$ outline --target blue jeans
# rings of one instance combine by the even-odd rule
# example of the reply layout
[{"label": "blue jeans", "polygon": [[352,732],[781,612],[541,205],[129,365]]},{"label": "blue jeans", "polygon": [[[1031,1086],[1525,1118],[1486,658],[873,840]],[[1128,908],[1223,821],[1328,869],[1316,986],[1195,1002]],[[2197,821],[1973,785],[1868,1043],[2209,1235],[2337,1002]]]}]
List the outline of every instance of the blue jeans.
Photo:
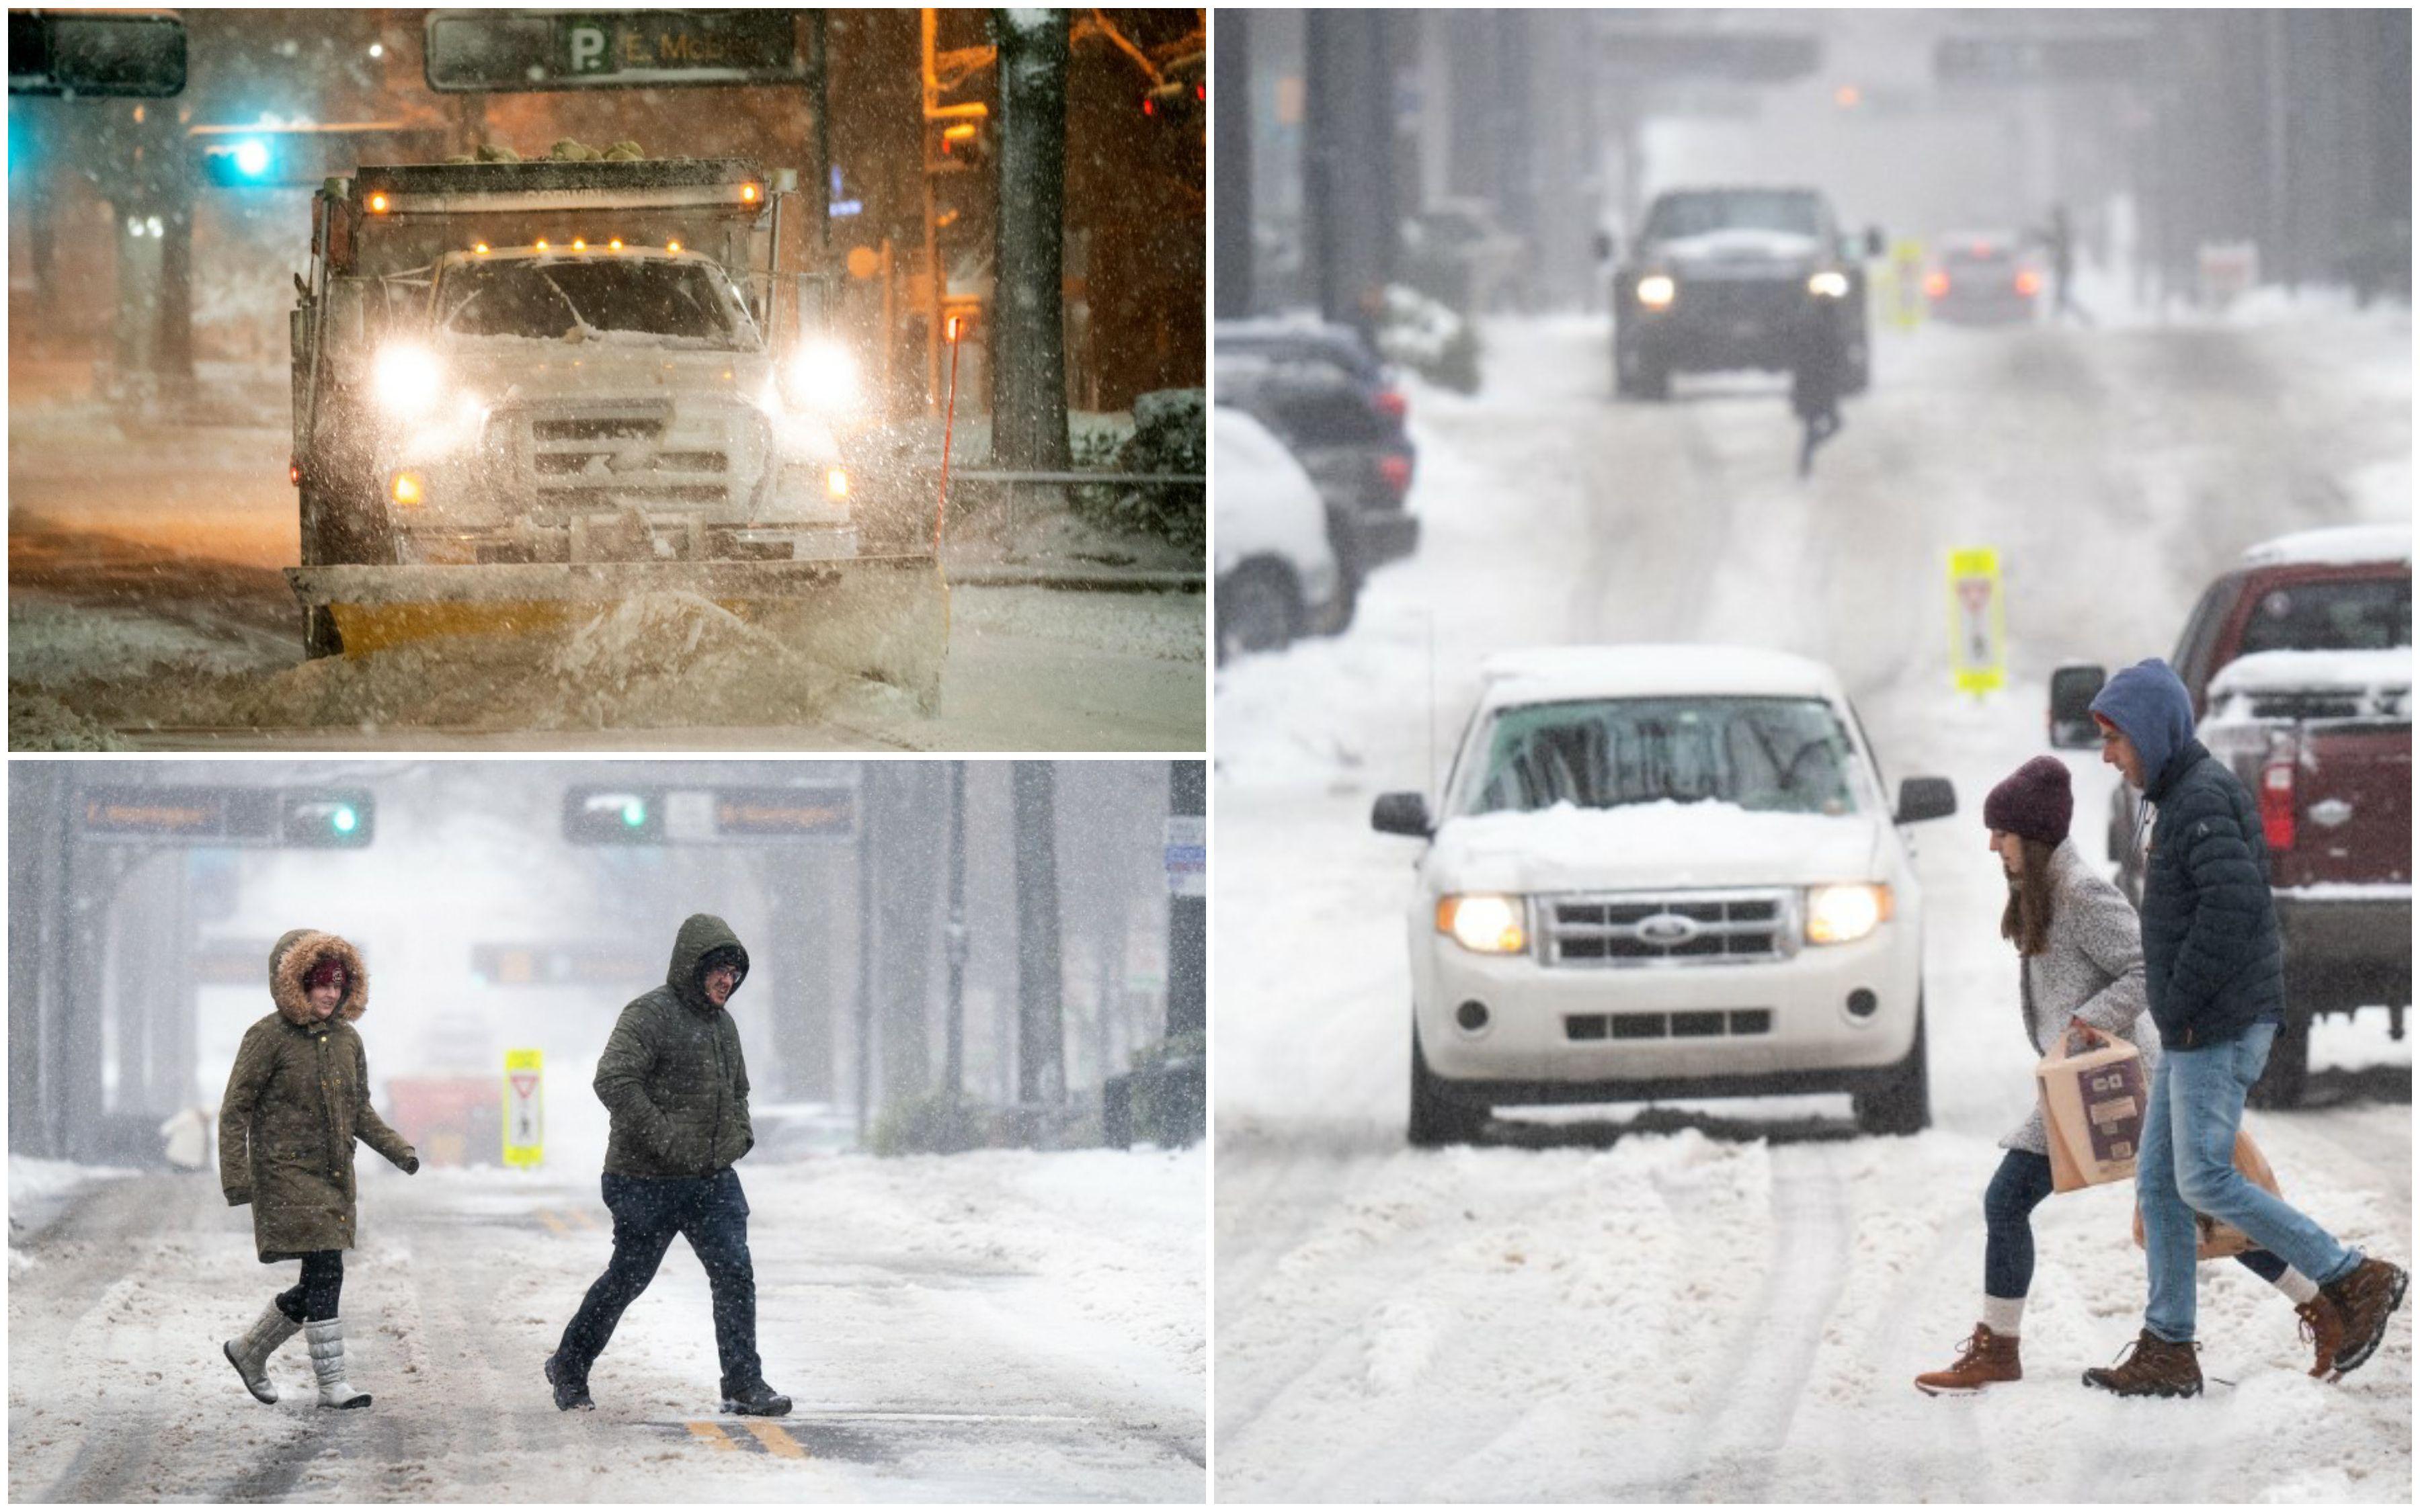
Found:
[{"label": "blue jeans", "polygon": [[2259,1022],[2233,1041],[2203,1047],[2165,1049],[2153,1081],[2137,1168],[2137,1194],[2144,1216],[2149,1272],[2148,1329],[2167,1342],[2183,1343],[2194,1339],[2196,1304],[2195,1211],[2233,1226],[2310,1280],[2324,1286],[2350,1273],[2361,1259],[2304,1214],[2246,1179],[2233,1165],[2233,1150],[2247,1091],[2258,1080],[2275,1035],[2276,1025]]},{"label": "blue jeans", "polygon": [[[2054,1180],[2049,1157],[2024,1150],[2008,1149],[1983,1197],[1987,1230],[1985,1256],[1985,1292],[1989,1297],[2020,1301],[2028,1295],[2035,1266],[2035,1247],[2029,1214],[2054,1192]],[[2235,1257],[2243,1267],[2273,1285],[2285,1272],[2285,1263],[2266,1251],[2253,1250]]]}]

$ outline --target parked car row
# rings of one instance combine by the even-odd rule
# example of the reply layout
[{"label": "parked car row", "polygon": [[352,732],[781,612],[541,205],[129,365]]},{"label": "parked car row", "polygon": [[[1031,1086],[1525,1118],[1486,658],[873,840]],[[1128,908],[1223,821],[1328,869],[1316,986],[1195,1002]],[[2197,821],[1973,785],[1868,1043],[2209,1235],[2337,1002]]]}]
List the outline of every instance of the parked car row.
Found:
[{"label": "parked car row", "polygon": [[1348,327],[1303,321],[1221,321],[1215,330],[1218,409],[1213,434],[1219,463],[1214,499],[1218,533],[1218,656],[1279,648],[1300,636],[1339,631],[1351,622],[1361,584],[1373,570],[1416,550],[1419,521],[1405,509],[1416,455],[1405,430],[1406,403],[1383,365]]}]

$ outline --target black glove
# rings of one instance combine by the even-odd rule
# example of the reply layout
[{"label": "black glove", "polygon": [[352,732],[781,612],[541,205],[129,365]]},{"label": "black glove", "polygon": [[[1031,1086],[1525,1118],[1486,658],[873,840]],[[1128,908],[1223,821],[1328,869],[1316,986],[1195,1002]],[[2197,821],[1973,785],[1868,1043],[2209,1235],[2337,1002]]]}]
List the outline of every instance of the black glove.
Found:
[{"label": "black glove", "polygon": [[249,1189],[226,1189],[225,1195],[229,1207],[240,1207],[250,1204],[252,1195]]}]

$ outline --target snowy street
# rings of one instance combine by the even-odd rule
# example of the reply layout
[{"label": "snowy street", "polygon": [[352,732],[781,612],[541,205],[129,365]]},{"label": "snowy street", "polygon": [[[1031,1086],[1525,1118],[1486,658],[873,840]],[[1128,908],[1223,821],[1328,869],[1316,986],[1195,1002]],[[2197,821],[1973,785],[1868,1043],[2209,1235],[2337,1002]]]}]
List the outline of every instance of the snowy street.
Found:
[{"label": "snowy street", "polygon": [[298,562],[295,491],[284,482],[288,436],[266,425],[141,426],[91,404],[11,395],[9,505],[11,744],[22,750],[110,742],[139,748],[478,748],[1187,749],[1202,745],[1203,596],[1198,592],[1076,592],[1029,586],[961,586],[954,594],[939,707],[928,716],[896,689],[839,677],[696,599],[656,606],[641,635],[589,652],[546,638],[466,637],[347,660],[305,661],[296,603],[280,570]]},{"label": "snowy street", "polygon": [[[1191,1152],[988,1152],[945,1159],[744,1162],[767,1376],[798,1402],[783,1419],[718,1417],[714,1347],[704,1273],[678,1242],[596,1366],[596,1413],[558,1413],[539,1366],[608,1252],[611,1227],[592,1170],[429,1169],[411,1179],[363,1161],[363,1246],[349,1257],[345,1303],[355,1384],[376,1397],[368,1411],[325,1413],[312,1405],[309,1363],[299,1337],[271,1362],[284,1400],[268,1408],[249,1398],[218,1349],[295,1270],[256,1262],[248,1213],[225,1207],[211,1175],[131,1177],[85,1186],[54,1224],[10,1244],[9,1498],[18,1502],[295,1501],[1183,1501],[1200,1498],[1204,1455],[1201,1209],[1207,1162]],[[12,1162],[11,1209],[55,1182],[56,1166]]]},{"label": "snowy street", "polygon": [[[2057,663],[2166,656],[2201,588],[2253,543],[2308,527],[2410,519],[2412,335],[2408,313],[2257,302],[2231,321],[1878,333],[1873,384],[1802,482],[1784,382],[1747,375],[1676,379],[1670,404],[1614,403],[1606,319],[1573,315],[1493,322],[1478,395],[1409,386],[1420,551],[1371,579],[1349,633],[1228,664],[1217,683],[1217,1493],[1222,1501],[2410,1501],[2412,1325],[2398,1317],[2375,1359],[2338,1385],[2313,1381],[2289,1304],[2231,1263],[2203,1269],[2199,1337],[2211,1395],[2195,1403],[2113,1401],[2077,1384],[2135,1336],[2146,1289],[2122,1185],[2054,1198],[2034,1215],[2040,1255],[2024,1332],[2025,1381],[1966,1401],[1921,1396],[1910,1378],[1943,1366],[1979,1316],[1983,1187],[2034,1094],[2012,950],[1997,934],[2006,888],[1979,819],[1984,793],[2044,746],[2045,684]],[[1375,795],[1436,788],[1488,655],[1518,646],[1647,640],[1762,645],[1828,661],[1846,682],[1889,779],[1933,774],[1956,783],[1957,816],[1911,828],[1922,877],[1933,1127],[1912,1139],[1858,1138],[1844,1096],[1571,1112],[1499,1121],[1490,1146],[1415,1152],[1405,1144],[1410,985],[1403,928],[1417,842],[1370,830]],[[2293,1202],[2357,1248],[2411,1264],[2411,1049],[2368,1011],[2316,1026],[2306,1105],[2246,1119]],[[1993,546],[2005,573],[2009,685],[1985,702],[1952,690],[1948,552]],[[2075,751],[2073,838],[2101,861],[2114,772]]]}]

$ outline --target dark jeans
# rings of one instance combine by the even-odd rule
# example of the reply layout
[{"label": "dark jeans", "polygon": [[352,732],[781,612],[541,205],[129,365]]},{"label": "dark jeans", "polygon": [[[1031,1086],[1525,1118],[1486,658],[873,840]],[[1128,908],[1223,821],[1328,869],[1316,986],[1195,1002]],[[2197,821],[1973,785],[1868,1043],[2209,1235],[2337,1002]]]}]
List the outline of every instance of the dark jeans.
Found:
[{"label": "dark jeans", "polygon": [[[1986,1224],[1985,1290],[1990,1297],[2020,1300],[2028,1294],[2036,1255],[2029,1222],[2031,1211],[2053,1192],[2052,1165],[2047,1156],[2021,1150],[2007,1150],[1984,1196]],[[2273,1284],[2288,1269],[2282,1259],[2266,1250],[2254,1250],[2237,1256],[2238,1262]]]},{"label": "dark jeans", "polygon": [[1838,409],[1817,410],[1802,416],[1804,430],[1798,467],[1800,475],[1805,476],[1810,471],[1814,453],[1817,447],[1836,435],[1843,426],[1844,423]]},{"label": "dark jeans", "polygon": [[298,1322],[331,1319],[339,1316],[339,1300],[343,1278],[342,1251],[325,1250],[303,1254],[299,1284],[275,1297],[275,1304],[288,1319]]},{"label": "dark jeans", "polygon": [[686,1238],[707,1275],[724,1390],[745,1387],[761,1381],[761,1363],[755,1348],[755,1291],[747,1231],[749,1207],[735,1169],[727,1168],[706,1178],[641,1179],[607,1173],[602,1178],[602,1196],[614,1220],[613,1257],[605,1272],[590,1288],[557,1346],[558,1368],[573,1381],[584,1381],[590,1367],[608,1343],[624,1311],[650,1283],[675,1233]]}]

